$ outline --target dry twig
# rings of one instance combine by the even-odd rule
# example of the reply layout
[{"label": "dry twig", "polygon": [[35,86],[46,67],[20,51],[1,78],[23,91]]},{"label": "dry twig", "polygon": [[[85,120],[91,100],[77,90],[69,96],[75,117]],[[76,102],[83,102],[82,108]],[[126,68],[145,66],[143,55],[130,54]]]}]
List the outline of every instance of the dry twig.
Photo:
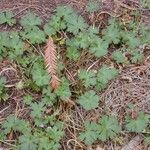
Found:
[{"label": "dry twig", "polygon": [[139,144],[140,144],[143,139],[142,136],[138,135],[134,137],[128,144],[124,146],[121,150],[134,150],[138,149]]}]

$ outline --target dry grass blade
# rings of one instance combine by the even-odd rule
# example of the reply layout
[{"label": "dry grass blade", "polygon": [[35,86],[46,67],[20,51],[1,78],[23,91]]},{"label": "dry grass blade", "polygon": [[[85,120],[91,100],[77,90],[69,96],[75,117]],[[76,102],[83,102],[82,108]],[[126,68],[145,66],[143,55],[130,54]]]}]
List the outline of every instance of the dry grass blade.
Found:
[{"label": "dry grass blade", "polygon": [[57,76],[56,70],[57,68],[57,54],[55,45],[52,38],[50,36],[49,39],[48,39],[46,47],[44,57],[45,55],[45,62],[48,73],[50,74],[52,78],[51,81],[51,85],[52,89],[56,90],[59,86],[60,85],[60,81],[58,77]]}]

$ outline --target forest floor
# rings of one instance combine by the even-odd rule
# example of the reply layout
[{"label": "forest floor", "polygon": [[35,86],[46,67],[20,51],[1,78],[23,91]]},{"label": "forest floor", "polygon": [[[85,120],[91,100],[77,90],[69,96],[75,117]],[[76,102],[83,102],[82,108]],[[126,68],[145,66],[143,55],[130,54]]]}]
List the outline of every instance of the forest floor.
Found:
[{"label": "forest floor", "polygon": [[[116,137],[112,140],[108,140],[104,142],[97,141],[93,144],[88,146],[82,141],[78,139],[79,132],[83,130],[83,125],[86,120],[98,122],[96,121],[108,111],[110,114],[115,116],[121,125],[124,123],[126,112],[131,113],[132,119],[136,118],[139,110],[150,115],[150,45],[146,44],[142,46],[143,50],[144,58],[140,63],[126,65],[114,62],[110,57],[97,58],[86,55],[84,60],[84,52],[78,64],[72,63],[65,58],[61,58],[65,66],[63,73],[67,79],[71,82],[72,89],[79,89],[79,95],[81,89],[76,82],[76,75],[79,69],[84,67],[88,70],[92,69],[96,71],[105,64],[115,67],[119,70],[119,75],[113,80],[109,84],[106,89],[98,93],[101,98],[102,104],[100,103],[97,109],[86,111],[73,100],[69,103],[65,102],[59,102],[55,108],[49,106],[46,110],[46,115],[54,115],[56,112],[56,118],[65,122],[65,133],[62,139],[60,140],[61,150],[146,150],[150,149],[149,145],[144,142],[145,135],[150,137],[150,129],[139,132],[130,132],[122,130],[121,134],[118,138]],[[19,21],[29,10],[35,13],[44,20],[42,27],[55,12],[56,7],[60,5],[69,5],[75,9],[77,13],[81,15],[90,25],[94,25],[100,29],[106,28],[108,24],[108,21],[111,17],[119,19],[125,24],[132,21],[133,13],[140,12],[138,18],[148,26],[150,26],[150,8],[143,8],[138,0],[102,0],[101,5],[101,9],[95,13],[87,13],[86,8],[88,1],[86,0],[2,0],[0,3],[0,12],[11,11],[14,13],[14,17]],[[28,105],[24,104],[22,101],[24,95],[29,94],[35,99],[41,99],[41,91],[34,92],[28,88],[22,88],[22,80],[24,83],[24,71],[15,60],[11,61],[6,57],[0,60],[0,76],[5,76],[7,81],[8,101],[0,101],[0,124],[1,126],[9,115],[14,115],[19,118],[27,120],[33,124],[30,114],[31,110]],[[18,149],[25,150],[22,148],[16,148],[17,139],[20,135],[20,133],[13,131],[7,134],[7,137],[4,141],[1,137],[3,126],[0,129],[0,150],[11,149]],[[14,26],[0,25],[0,31],[19,31],[23,29],[18,23]],[[30,45],[38,51],[36,53],[40,54],[39,50],[43,51],[45,43],[37,46]],[[112,46],[109,50],[109,56],[117,48]],[[130,110],[129,108],[129,104],[134,105]],[[150,121],[147,127],[148,129],[150,126]],[[27,43],[27,48],[31,47]],[[60,54],[64,55],[60,49]],[[58,43],[59,50],[61,47]],[[30,147],[30,150],[35,149]],[[36,126],[34,124],[32,128]],[[73,95],[72,99],[74,99]]]}]

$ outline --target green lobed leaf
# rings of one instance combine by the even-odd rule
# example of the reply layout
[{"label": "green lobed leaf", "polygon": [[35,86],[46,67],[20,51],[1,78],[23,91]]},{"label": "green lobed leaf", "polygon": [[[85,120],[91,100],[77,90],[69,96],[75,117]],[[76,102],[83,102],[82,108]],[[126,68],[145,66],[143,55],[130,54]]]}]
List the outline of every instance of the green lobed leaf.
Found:
[{"label": "green lobed leaf", "polygon": [[91,53],[95,53],[93,54],[98,57],[104,56],[108,53],[108,49],[107,51],[109,45],[108,44],[107,42],[99,38],[96,38],[96,40],[95,38],[93,42],[90,46],[89,50]]},{"label": "green lobed leaf", "polygon": [[43,24],[42,23],[42,19],[38,16],[32,12],[27,12],[27,14],[22,17],[20,22],[23,27],[26,28],[35,26]]},{"label": "green lobed leaf", "polygon": [[114,60],[118,63],[120,63],[124,64],[128,63],[128,61],[124,54],[125,53],[123,53],[120,51],[116,51],[112,53],[114,54],[112,56]]},{"label": "green lobed leaf", "polygon": [[71,16],[72,14],[76,14],[75,13],[72,7],[68,6],[58,6],[56,9],[56,16],[60,18],[64,18],[62,19],[67,20],[68,16]]},{"label": "green lobed leaf", "polygon": [[35,137],[31,134],[26,134],[24,135],[23,135],[19,137],[19,141],[18,150],[37,150],[38,146],[37,144],[38,144],[37,138],[36,140]]},{"label": "green lobed leaf", "polygon": [[130,54],[132,55],[131,60],[132,63],[138,63],[142,62],[144,58],[144,54],[141,52],[137,50],[135,51],[134,51]]},{"label": "green lobed leaf", "polygon": [[72,47],[68,47],[67,50],[67,56],[70,60],[77,61],[80,56],[80,53],[76,48]]},{"label": "green lobed leaf", "polygon": [[57,100],[56,95],[53,91],[52,93],[52,89],[49,87],[45,88],[44,88],[42,92],[42,102],[47,106],[53,106],[53,105],[56,101]]},{"label": "green lobed leaf", "polygon": [[109,68],[109,67],[105,65],[103,66],[102,67],[98,72],[97,77],[97,89],[102,90],[107,87],[107,86],[109,82],[110,81],[114,79],[118,74],[118,70],[114,68]]},{"label": "green lobed leaf", "polygon": [[40,87],[47,85],[49,85],[50,81],[50,76],[47,72],[41,65],[42,64],[36,63],[35,63],[33,67],[31,72],[33,80],[36,84]]},{"label": "green lobed leaf", "polygon": [[46,41],[45,34],[45,33],[36,26],[35,26],[31,28],[27,28],[22,32],[21,33],[21,37],[22,35],[23,39],[25,39],[29,40],[31,44],[40,44]]},{"label": "green lobed leaf", "polygon": [[118,44],[120,42],[121,38],[121,32],[116,20],[114,19],[110,19],[109,22],[109,26],[107,26],[107,28],[102,31],[104,36],[104,40],[108,42],[108,44],[115,43],[113,44]]},{"label": "green lobed leaf", "polygon": [[55,92],[58,97],[61,97],[59,98],[65,101],[68,101],[71,95],[71,92],[69,87],[69,83],[67,79],[66,78],[62,78],[61,80],[61,84],[57,90]]},{"label": "green lobed leaf", "polygon": [[100,97],[98,95],[97,96],[95,92],[91,90],[91,91],[86,92],[78,98],[78,102],[85,110],[89,110],[97,108],[100,100]]},{"label": "green lobed leaf", "polygon": [[81,69],[79,72],[78,76],[81,81],[83,81],[84,86],[87,87],[93,86],[96,85],[96,79],[95,74],[92,70],[88,71],[84,70],[86,69]]},{"label": "green lobed leaf", "polygon": [[4,133],[7,135],[9,133],[13,130],[13,131],[17,131],[21,133],[30,133],[31,129],[29,123],[26,121],[22,119],[20,119],[15,116],[8,116],[6,120],[2,125],[3,129],[4,129]]},{"label": "green lobed leaf", "polygon": [[7,90],[9,90],[5,87],[6,83],[6,78],[4,77],[0,77],[0,103],[2,101],[6,101],[7,100],[9,96],[8,97]]},{"label": "green lobed leaf", "polygon": [[0,15],[0,24],[2,24],[6,23],[10,26],[14,25],[15,23],[16,25],[16,20],[12,17],[14,16],[12,12],[10,11],[6,11],[8,12],[1,12]]},{"label": "green lobed leaf", "polygon": [[129,46],[129,48],[133,49],[139,47],[141,42],[140,43],[140,39],[137,37],[136,36],[133,32],[122,32],[122,37],[123,41],[125,44],[125,45]]},{"label": "green lobed leaf", "polygon": [[136,133],[141,132],[147,127],[150,120],[150,115],[143,113],[145,112],[140,111],[139,113],[138,111],[137,118],[133,119],[131,117],[129,114],[127,114],[125,122],[126,122],[126,129],[131,132],[138,132]]},{"label": "green lobed leaf", "polygon": [[100,6],[99,4],[100,2],[96,0],[91,0],[87,3],[86,10],[86,11],[91,13],[96,12],[99,10]]},{"label": "green lobed leaf", "polygon": [[23,99],[24,103],[28,105],[30,105],[32,103],[33,99],[34,98],[30,95],[28,94],[24,96]]},{"label": "green lobed leaf", "polygon": [[54,15],[46,25],[45,23],[44,29],[45,33],[50,36],[53,35],[55,35],[57,32],[66,28],[66,22],[59,17]]},{"label": "green lobed leaf", "polygon": [[69,17],[68,17],[66,21],[67,21],[67,31],[74,34],[75,36],[78,32],[79,34],[79,31],[81,31],[85,30],[88,26],[85,22],[85,21],[82,17],[77,15],[78,14],[74,14],[72,15]]},{"label": "green lobed leaf", "polygon": [[85,126],[85,130],[86,131],[80,132],[79,139],[83,141],[85,141],[83,142],[87,145],[91,145],[97,140],[98,136],[98,135],[96,131],[97,127],[97,124],[93,122],[86,121],[84,125]]},{"label": "green lobed leaf", "polygon": [[43,112],[45,111],[45,107],[43,102],[38,102],[40,103],[33,102],[35,103],[31,103],[30,107],[31,105],[31,108],[32,112],[31,110],[31,116],[34,118],[42,118]]},{"label": "green lobed leaf", "polygon": [[102,117],[99,121],[99,123],[97,131],[98,135],[98,139],[102,140],[100,141],[105,141],[111,139],[112,139],[117,136],[117,135],[121,130],[121,128],[116,118],[112,116],[108,116],[106,115]]},{"label": "green lobed leaf", "polygon": [[19,36],[17,32],[13,32],[9,34],[9,42],[10,42],[8,46],[9,50],[10,48],[9,54],[9,58],[14,59],[18,58],[17,57],[22,55],[24,51],[23,48],[24,48],[24,44],[20,37]]}]

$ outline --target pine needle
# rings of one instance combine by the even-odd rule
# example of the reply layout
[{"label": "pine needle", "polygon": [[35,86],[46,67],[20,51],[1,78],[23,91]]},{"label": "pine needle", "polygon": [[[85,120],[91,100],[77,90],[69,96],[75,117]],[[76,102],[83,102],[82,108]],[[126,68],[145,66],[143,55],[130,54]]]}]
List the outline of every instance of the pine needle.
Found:
[{"label": "pine needle", "polygon": [[46,68],[48,72],[51,76],[52,77],[50,85],[51,85],[52,89],[56,90],[59,86],[60,85],[60,81],[58,77],[57,76],[57,70],[56,72],[57,68],[57,53],[55,45],[52,38],[50,36],[49,39],[48,39],[46,47],[44,56],[45,58],[45,60]]}]

